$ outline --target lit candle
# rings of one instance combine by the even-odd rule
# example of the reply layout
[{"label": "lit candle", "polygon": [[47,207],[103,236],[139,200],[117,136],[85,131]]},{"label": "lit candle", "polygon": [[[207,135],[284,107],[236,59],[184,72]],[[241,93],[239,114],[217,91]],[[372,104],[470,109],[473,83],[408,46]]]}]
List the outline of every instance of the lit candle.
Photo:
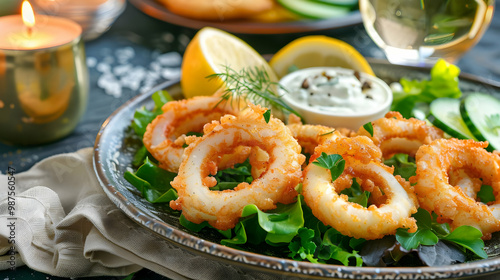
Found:
[{"label": "lit candle", "polygon": [[0,17],[0,132],[0,141],[12,144],[28,145],[46,143],[67,135],[74,129],[85,110],[88,97],[88,72],[86,66],[84,48],[81,36],[82,30],[78,24],[68,19],[50,16],[35,15],[29,2],[25,0],[22,6],[22,15],[12,15]]},{"label": "lit candle", "polygon": [[35,24],[35,18],[33,9],[28,1],[23,1],[22,6],[22,18],[23,22],[27,28],[28,37],[31,38],[32,34],[32,31]]},{"label": "lit candle", "polygon": [[83,29],[76,22],[64,18],[49,16],[43,16],[39,15],[39,20],[35,21],[33,10],[29,2],[25,0],[22,5],[22,15],[12,15],[0,17],[0,49],[15,50],[25,50],[47,48],[58,46],[68,43],[80,37]]}]

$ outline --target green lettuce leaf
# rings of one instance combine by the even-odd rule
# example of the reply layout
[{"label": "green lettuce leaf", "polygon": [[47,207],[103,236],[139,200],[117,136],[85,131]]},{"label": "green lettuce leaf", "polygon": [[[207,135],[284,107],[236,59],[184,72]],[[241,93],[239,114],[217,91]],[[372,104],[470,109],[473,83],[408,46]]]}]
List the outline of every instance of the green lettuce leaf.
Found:
[{"label": "green lettuce leaf", "polygon": [[265,238],[266,243],[273,245],[279,243],[289,243],[298,232],[298,231],[304,224],[304,220],[300,198],[297,202],[290,204],[278,204],[277,208],[267,212],[264,212],[257,208],[257,206],[252,204],[244,207],[241,216],[243,217],[247,217],[255,214],[257,218],[259,227],[268,233]]},{"label": "green lettuce leaf", "polygon": [[429,229],[417,229],[417,231],[413,233],[409,233],[407,229],[398,229],[396,234],[396,238],[399,243],[407,250],[417,249],[421,245],[429,245],[429,246],[437,244],[439,240],[435,233],[434,233]]},{"label": "green lettuce leaf", "polygon": [[396,240],[407,250],[417,249],[421,245],[433,246],[440,240],[450,242],[453,244],[471,252],[479,258],[487,258],[487,254],[484,250],[484,244],[481,231],[471,226],[461,226],[452,231],[447,223],[437,223],[437,216],[433,213],[432,215],[427,211],[421,208],[419,208],[417,212],[413,216],[417,221],[418,230],[413,233],[408,233],[408,229],[398,229],[396,233]]},{"label": "green lettuce leaf", "polygon": [[368,207],[368,200],[370,195],[370,191],[364,191],[356,180],[356,178],[353,178],[353,181],[352,186],[341,191],[340,194],[344,194],[348,196],[348,201],[351,202],[359,204],[364,207]]},{"label": "green lettuce leaf", "polygon": [[[362,266],[362,260],[355,250],[361,248],[366,240],[362,239],[357,239],[342,235],[336,230],[329,226],[325,225],[314,216],[311,210],[306,204],[302,204],[305,223],[303,228],[299,229],[299,232],[288,246],[290,251],[289,256],[295,260],[306,260],[315,263],[341,263],[347,265],[353,265]],[[300,194],[299,199],[304,199]]]},{"label": "green lettuce leaf", "polygon": [[211,190],[218,190],[220,191],[229,189],[233,189],[240,183],[245,182],[250,184],[253,180],[251,173],[251,166],[248,159],[241,163],[235,164],[234,168],[229,168],[218,171],[214,176],[217,181],[217,185],[211,188]]},{"label": "green lettuce leaf", "polygon": [[199,232],[206,227],[210,227],[209,223],[206,221],[203,222],[198,224],[196,223],[191,222],[184,217],[184,215],[182,215],[179,217],[179,221],[181,225],[190,230],[194,232]]},{"label": "green lettuce leaf", "polygon": [[435,245],[439,240],[438,236],[434,232],[432,229],[432,218],[430,214],[425,209],[419,208],[417,212],[413,216],[417,222],[417,229],[414,233],[409,233],[407,229],[398,229],[396,233],[396,240],[407,250],[417,249],[421,245]]},{"label": "green lettuce leaf", "polygon": [[154,112],[147,109],[143,106],[135,111],[134,116],[132,122],[132,127],[137,135],[141,137],[143,137],[144,134],[146,130],[147,125],[152,121],[153,121],[158,114]]},{"label": "green lettuce leaf", "polygon": [[[350,260],[353,259],[353,264],[356,266],[362,266],[363,263],[362,258],[357,251],[351,249],[351,240],[361,241],[356,239],[345,236],[341,234],[336,230],[331,228],[325,232],[324,237],[322,244],[322,248],[319,254],[319,258],[325,260],[333,259],[338,261],[346,266],[350,265]],[[350,248],[352,251],[350,253]]]},{"label": "green lettuce leaf", "polygon": [[159,115],[162,113],[161,107],[167,102],[174,100],[167,91],[158,91],[152,94],[152,98],[154,102],[155,106],[154,106],[153,110],[147,110],[144,106],[136,110],[132,122],[132,127],[137,135],[141,137],[143,136],[146,130],[147,125],[152,121]]},{"label": "green lettuce leaf", "polygon": [[152,203],[165,203],[177,199],[177,192],[171,187],[170,183],[177,174],[162,169],[152,162],[151,162],[147,156],[143,165],[141,165],[135,173],[128,171],[124,174],[124,178],[141,192],[142,196],[148,201]]},{"label": "green lettuce leaf", "polygon": [[238,245],[247,244],[248,240],[246,232],[245,225],[243,222],[240,222],[235,226],[234,231],[235,233],[233,237],[229,237],[226,239],[221,240],[221,244],[229,247],[238,248],[237,244]]},{"label": "green lettuce leaf", "polygon": [[465,225],[458,227],[452,232],[446,236],[442,236],[441,239],[449,241],[461,246],[466,249],[470,250],[473,253],[480,258],[485,259],[488,257],[484,249],[484,242],[481,238],[483,234],[481,231],[474,227]]},{"label": "green lettuce leaf", "polygon": [[496,200],[493,189],[491,186],[487,185],[482,185],[479,192],[478,191],[477,196],[481,202],[487,204],[487,203],[496,201]]},{"label": "green lettuce leaf", "polygon": [[231,229],[227,230],[220,230],[213,228],[207,221],[201,222],[203,223],[198,224],[191,222],[184,217],[184,215],[179,216],[179,223],[186,228],[194,232],[199,232],[203,229],[205,228],[209,228],[213,229],[217,231],[225,237],[228,238],[232,237],[231,236]]},{"label": "green lettuce leaf", "polygon": [[138,167],[143,164],[145,160],[148,155],[148,152],[145,146],[143,144],[137,151],[134,156],[132,162],[132,166],[137,167]]},{"label": "green lettuce leaf", "polygon": [[407,180],[411,177],[416,175],[416,164],[414,159],[409,157],[407,154],[396,154],[392,157],[384,161],[384,164],[395,167],[394,168],[394,175],[399,175]]},{"label": "green lettuce leaf", "polygon": [[460,69],[454,65],[448,63],[441,59],[432,67],[430,80],[411,80],[403,78],[399,81],[403,88],[403,91],[397,91],[393,92],[393,102],[391,108],[392,111],[398,111],[406,118],[412,117],[415,104],[420,103],[426,103],[428,104],[437,98],[442,97],[458,98],[461,97],[462,93],[459,87],[459,81],[458,77],[460,73]]}]

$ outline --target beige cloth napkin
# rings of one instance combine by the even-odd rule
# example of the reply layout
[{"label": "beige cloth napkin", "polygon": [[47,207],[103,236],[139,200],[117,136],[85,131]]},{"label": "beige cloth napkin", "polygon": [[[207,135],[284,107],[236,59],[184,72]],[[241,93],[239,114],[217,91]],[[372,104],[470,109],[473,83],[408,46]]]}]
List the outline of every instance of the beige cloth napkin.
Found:
[{"label": "beige cloth napkin", "polygon": [[[14,180],[7,175],[0,175],[0,269],[10,269],[12,265],[20,266],[25,264],[35,270],[61,277],[108,276],[127,275],[144,267],[173,279],[284,279],[286,276],[273,276],[208,259],[176,246],[140,226],[130,219],[110,201],[100,186],[93,170],[92,160],[93,148],[85,148],[77,152],[53,156],[38,163],[28,171],[14,175]],[[15,207],[13,215],[9,215],[9,201],[15,200]],[[18,254],[12,256],[9,251],[14,240]],[[9,193],[9,184],[15,181],[15,196]]]}]

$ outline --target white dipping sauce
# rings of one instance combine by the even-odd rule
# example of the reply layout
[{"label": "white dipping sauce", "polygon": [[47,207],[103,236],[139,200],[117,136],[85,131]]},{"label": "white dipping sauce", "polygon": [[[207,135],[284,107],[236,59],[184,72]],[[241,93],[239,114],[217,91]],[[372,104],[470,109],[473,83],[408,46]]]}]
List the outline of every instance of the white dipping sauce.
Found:
[{"label": "white dipping sauce", "polygon": [[295,102],[314,108],[316,110],[335,113],[339,113],[347,115],[363,113],[377,110],[380,105],[386,102],[387,96],[383,89],[374,84],[369,80],[359,76],[355,76],[354,71],[339,71],[332,69],[309,69],[312,71],[303,71],[286,82],[286,84],[282,84],[287,92],[286,94]]}]

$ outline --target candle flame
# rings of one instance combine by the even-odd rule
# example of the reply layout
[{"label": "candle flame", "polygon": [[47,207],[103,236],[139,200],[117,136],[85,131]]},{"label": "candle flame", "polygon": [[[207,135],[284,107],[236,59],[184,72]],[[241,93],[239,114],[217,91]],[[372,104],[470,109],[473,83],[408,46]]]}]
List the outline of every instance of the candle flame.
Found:
[{"label": "candle flame", "polygon": [[30,28],[34,27],[35,23],[35,18],[33,9],[30,3],[26,0],[24,0],[22,4],[22,19],[25,25],[29,28]]}]

